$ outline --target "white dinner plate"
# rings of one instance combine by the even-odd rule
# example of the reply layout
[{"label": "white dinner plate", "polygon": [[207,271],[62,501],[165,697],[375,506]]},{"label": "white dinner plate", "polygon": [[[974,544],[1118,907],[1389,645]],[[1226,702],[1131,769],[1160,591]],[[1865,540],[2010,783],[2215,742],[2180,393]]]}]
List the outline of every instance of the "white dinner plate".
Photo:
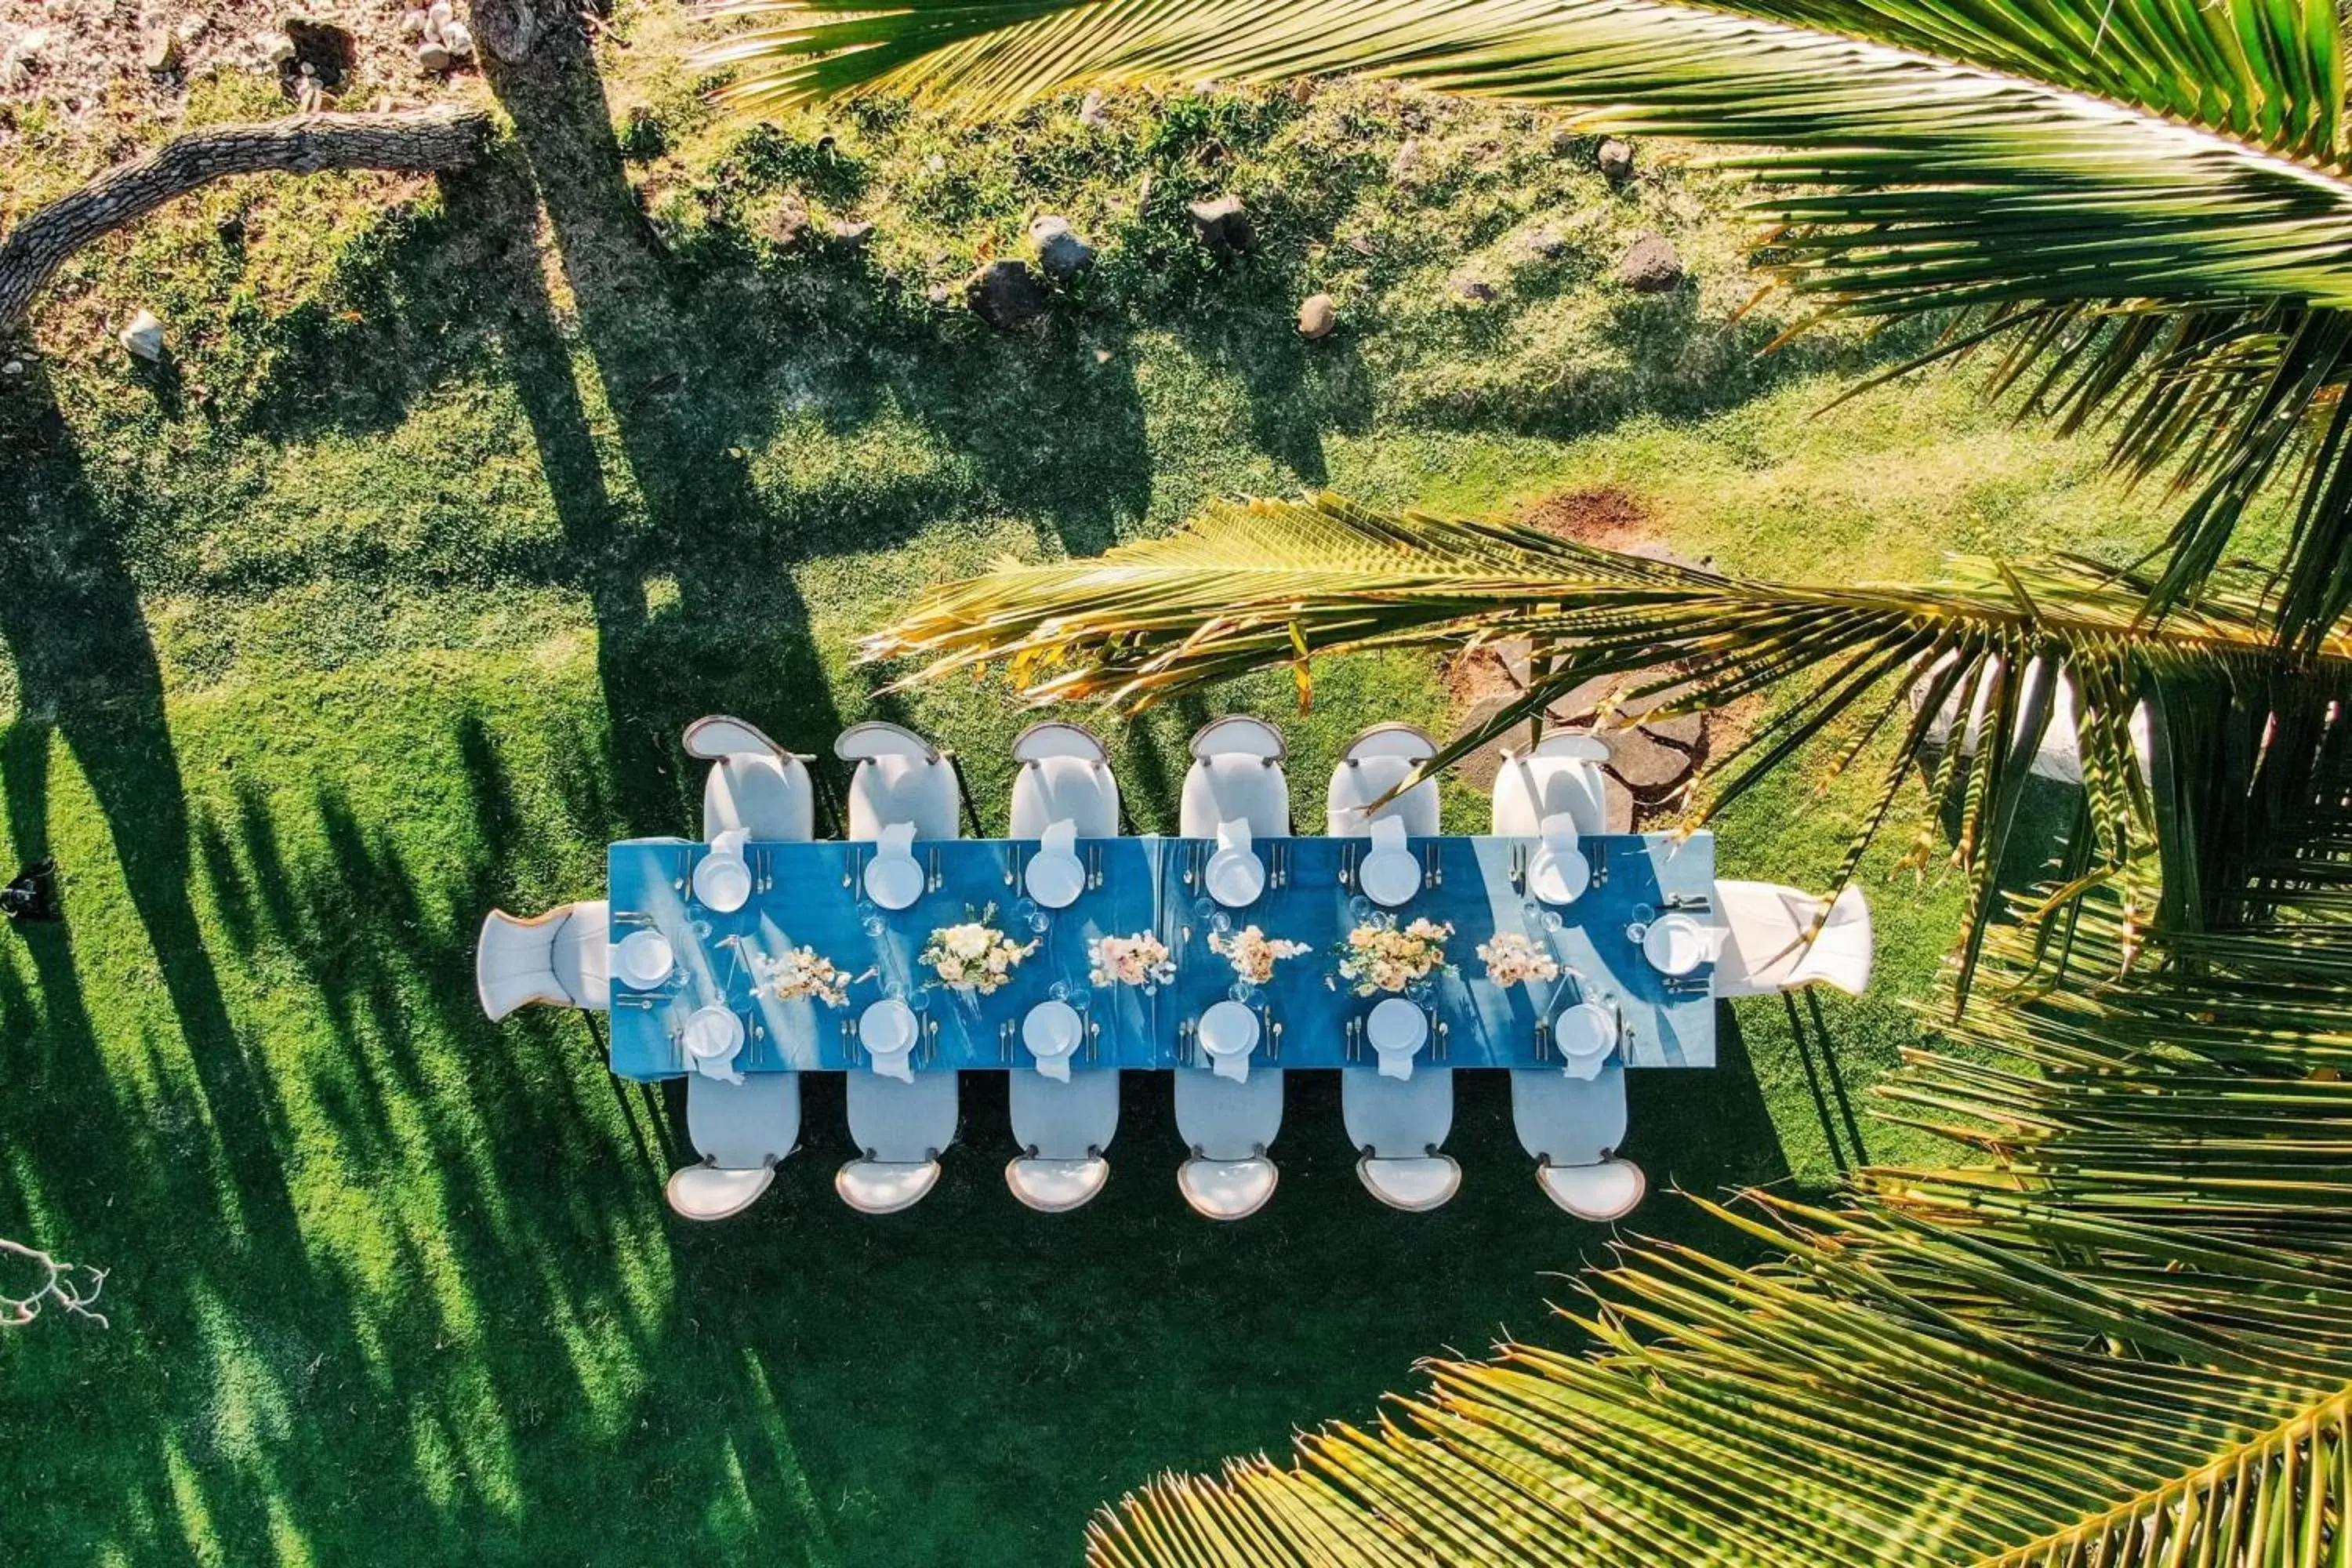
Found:
[{"label": "white dinner plate", "polygon": [[1023,1021],[1023,1041],[1033,1056],[1043,1058],[1068,1056],[1076,1048],[1082,1035],[1082,1023],[1076,1011],[1067,1003],[1058,1000],[1049,1000],[1032,1006]]},{"label": "white dinner plate", "polygon": [[1588,1001],[1564,1008],[1555,1019],[1551,1038],[1570,1075],[1588,1079],[1597,1074],[1615,1043],[1617,1019],[1608,1009]]},{"label": "white dinner plate", "polygon": [[1650,963],[1662,973],[1677,976],[1688,974],[1706,958],[1708,943],[1705,929],[1686,915],[1674,912],[1651,923],[1642,943],[1644,955]]},{"label": "white dinner plate", "polygon": [[1203,880],[1212,898],[1224,908],[1243,908],[1254,902],[1263,892],[1266,878],[1265,868],[1254,850],[1238,847],[1217,850],[1204,868]]},{"label": "white dinner plate", "polygon": [[863,881],[866,894],[876,904],[891,910],[902,910],[912,906],[924,892],[925,874],[912,856],[878,854],[866,867]]},{"label": "white dinner plate", "polygon": [[745,1035],[741,1018],[724,1006],[713,1005],[698,1008],[688,1019],[685,1027],[685,1042],[689,1052],[698,1061],[719,1062],[732,1058],[740,1049]]},{"label": "white dinner plate", "polygon": [[1564,906],[1574,902],[1588,888],[1591,878],[1590,861],[1580,851],[1572,848],[1558,851],[1547,847],[1536,849],[1527,867],[1527,886],[1535,898],[1547,905]]},{"label": "white dinner plate", "polygon": [[1086,869],[1075,856],[1043,848],[1030,858],[1024,871],[1024,883],[1030,898],[1044,908],[1059,910],[1076,901],[1086,885]]},{"label": "white dinner plate", "polygon": [[1366,856],[1358,867],[1359,880],[1365,895],[1382,907],[1394,908],[1406,903],[1421,890],[1423,872],[1420,861],[1408,850],[1377,850]]},{"label": "white dinner plate", "polygon": [[1426,1040],[1429,1026],[1427,1016],[1421,1007],[1402,998],[1390,997],[1381,1001],[1371,1009],[1365,1025],[1365,1037],[1379,1055],[1417,1052]]},{"label": "white dinner plate", "polygon": [[617,944],[615,968],[624,984],[639,990],[651,989],[667,982],[675,968],[675,954],[669,941],[656,930],[641,929],[631,933]]},{"label": "white dinner plate", "polygon": [[695,898],[706,907],[718,912],[730,912],[742,908],[751,891],[751,879],[748,867],[740,855],[715,853],[707,856],[696,865],[692,878]]},{"label": "white dinner plate", "polygon": [[858,1026],[860,1041],[870,1053],[887,1056],[911,1049],[916,1036],[916,1021],[911,1009],[902,1001],[896,998],[884,998],[870,1005],[861,1015]]},{"label": "white dinner plate", "polygon": [[1259,1033],[1259,1021],[1255,1012],[1240,1003],[1226,999],[1212,1005],[1200,1016],[1197,1034],[1202,1046],[1213,1057],[1244,1056],[1255,1047]]}]

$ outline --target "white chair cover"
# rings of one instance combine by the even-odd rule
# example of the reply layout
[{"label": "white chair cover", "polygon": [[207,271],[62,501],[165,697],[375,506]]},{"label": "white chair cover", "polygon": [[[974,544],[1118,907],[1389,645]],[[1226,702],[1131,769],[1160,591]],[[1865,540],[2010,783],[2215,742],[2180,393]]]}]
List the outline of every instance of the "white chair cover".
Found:
[{"label": "white chair cover", "polygon": [[1223,755],[1244,755],[1280,761],[1286,757],[1286,746],[1280,731],[1268,722],[1247,715],[1234,715],[1215,720],[1202,726],[1192,737],[1189,745],[1196,760]]},{"label": "white chair cover", "polygon": [[1062,1082],[1017,1068],[1009,1074],[1010,1119],[1015,1142],[1025,1152],[1008,1163],[1005,1173],[1009,1188],[1024,1205],[1045,1213],[1066,1212],[1092,1199],[1107,1183],[1109,1168],[1103,1153],[1118,1128],[1119,1074],[1115,1070],[1082,1070]]},{"label": "white chair cover", "polygon": [[[1848,885],[1832,906],[1792,887],[1752,881],[1717,880],[1714,891],[1724,926],[1714,972],[1712,993],[1724,997],[1771,994],[1822,982],[1859,996],[1867,987],[1873,967],[1873,928],[1866,900],[1858,885]],[[1805,940],[1826,908],[1828,917],[1819,938],[1809,947]]]},{"label": "white chair cover", "polygon": [[807,768],[799,757],[737,752],[717,758],[706,777],[702,821],[703,837],[708,842],[729,831],[745,831],[756,841],[805,842],[814,837],[814,797]]},{"label": "white chair cover", "polygon": [[930,1190],[940,1173],[939,1158],[953,1141],[958,1121],[958,1075],[920,1073],[905,1082],[862,1070],[845,1074],[846,1110],[851,1136],[863,1156],[845,1163],[835,1175],[836,1191],[845,1203],[866,1213],[886,1214],[910,1206]]},{"label": "white chair cover", "polygon": [[1079,838],[1111,837],[1118,833],[1118,785],[1106,763],[1066,756],[1054,756],[1022,763],[1015,773],[1011,796],[1010,834],[1015,838],[1039,838],[1050,824],[1063,819],[1074,822]]},{"label": "white chair cover", "polygon": [[1454,1160],[1437,1152],[1450,1131],[1454,1102],[1453,1072],[1447,1068],[1425,1068],[1401,1081],[1364,1069],[1341,1070],[1343,1121],[1351,1145],[1359,1151],[1358,1177],[1372,1195],[1393,1207],[1419,1213],[1441,1206],[1458,1192],[1461,1170]]},{"label": "white chair cover", "polygon": [[1374,810],[1370,804],[1403,784],[1422,763],[1437,754],[1436,742],[1424,732],[1410,725],[1390,724],[1369,730],[1349,743],[1333,772],[1327,793],[1327,832],[1333,837],[1365,837],[1373,819],[1401,820],[1409,837],[1433,837],[1439,832],[1439,792],[1435,779],[1425,780]]},{"label": "white chair cover", "polygon": [[1266,1152],[1280,1130],[1283,1075],[1279,1069],[1260,1069],[1240,1082],[1198,1069],[1178,1068],[1174,1075],[1175,1113],[1181,1138],[1193,1152],[1179,1171],[1180,1190],[1196,1212],[1217,1220],[1239,1219],[1255,1212],[1271,1197],[1279,1175]]},{"label": "white chair cover", "polygon": [[1539,834],[1542,818],[1557,814],[1570,815],[1580,834],[1599,835],[1607,832],[1607,792],[1615,787],[1601,772],[1600,762],[1607,757],[1606,746],[1590,735],[1564,732],[1547,737],[1530,754],[1509,756],[1497,771],[1492,789],[1492,828],[1496,835],[1532,837]]},{"label": "white chair cover", "polygon": [[609,1006],[610,975],[609,905],[602,900],[561,906],[538,916],[521,920],[495,908],[485,918],[477,939],[477,993],[487,1016],[496,1021],[530,1004],[602,1011]]},{"label": "white chair cover", "polygon": [[1602,1223],[1621,1217],[1639,1203],[1647,1185],[1638,1166],[1613,1155],[1628,1127],[1623,1066],[1612,1060],[1590,1080],[1574,1079],[1555,1068],[1513,1069],[1511,1079],[1514,1126],[1522,1146],[1536,1161],[1538,1184],[1556,1205],[1582,1218]]},{"label": "white chair cover", "polygon": [[666,1190],[669,1204],[683,1218],[711,1221],[740,1213],[769,1187],[775,1168],[797,1145],[801,1112],[798,1077],[789,1073],[746,1074],[740,1084],[698,1073],[687,1080],[688,1133],[704,1161],[674,1172]]},{"label": "white chair cover", "polygon": [[1188,769],[1180,797],[1180,834],[1189,837],[1214,837],[1219,823],[1246,819],[1254,837],[1287,837],[1290,831],[1286,779],[1280,763],[1237,752],[1197,760]]},{"label": "white chair cover", "polygon": [[942,756],[914,757],[895,753],[868,758],[856,764],[848,787],[848,838],[864,842],[878,839],[884,827],[901,823],[912,824],[918,839],[947,839],[960,837],[959,797],[952,764]]}]

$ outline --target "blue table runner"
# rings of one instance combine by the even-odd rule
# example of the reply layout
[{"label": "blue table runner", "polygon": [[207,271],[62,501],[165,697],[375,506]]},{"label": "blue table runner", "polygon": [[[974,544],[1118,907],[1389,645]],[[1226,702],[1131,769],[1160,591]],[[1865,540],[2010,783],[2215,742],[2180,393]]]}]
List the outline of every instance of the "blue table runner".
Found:
[{"label": "blue table runner", "polygon": [[[1035,933],[1016,918],[1024,895],[1015,869],[1037,850],[1036,840],[950,840],[917,843],[917,860],[942,884],[903,912],[861,908],[858,873],[874,847],[837,842],[751,844],[747,850],[759,889],[740,910],[719,914],[691,900],[691,870],[709,847],[669,839],[615,843],[607,858],[614,940],[649,924],[670,939],[679,964],[671,985],[642,994],[614,982],[612,1070],[645,1081],[687,1070],[677,1032],[694,1007],[718,1001],[746,1019],[746,1047],[734,1064],[742,1072],[864,1068],[854,1025],[866,1005],[893,992],[920,1002],[926,1035],[912,1061],[916,1071],[1001,1070],[1031,1064],[1017,1030],[1028,1009],[1057,993],[1083,1002],[1090,1030],[1073,1068],[1205,1068],[1180,1054],[1180,1026],[1227,994],[1235,976],[1208,942],[1219,910],[1204,898],[1198,873],[1214,846],[1196,838],[1126,837],[1079,841],[1081,859],[1100,866],[1101,880]],[[1450,965],[1423,999],[1436,1026],[1417,1067],[1544,1067],[1534,1023],[1584,991],[1609,993],[1624,1016],[1623,1059],[1632,1067],[1708,1067],[1716,1058],[1709,965],[1674,980],[1650,967],[1626,931],[1639,914],[1680,906],[1707,923],[1713,886],[1712,835],[1618,835],[1583,839],[1594,880],[1551,931],[1510,883],[1515,853],[1534,841],[1483,836],[1411,839],[1410,848],[1437,873],[1393,917],[1451,922]],[[1369,849],[1365,839],[1300,837],[1282,841],[1287,876],[1247,909],[1223,912],[1230,924],[1310,944],[1311,952],[1281,963],[1254,1002],[1283,1026],[1277,1060],[1270,1030],[1261,1039],[1252,1068],[1371,1068],[1349,1058],[1347,1019],[1369,1012],[1378,998],[1356,998],[1336,976],[1337,947],[1354,921],[1339,873]],[[1040,947],[997,993],[975,998],[936,984],[916,961],[930,932],[993,905],[1000,928]],[[771,954],[806,945],[857,976],[845,1008],[755,995],[739,942]],[[1155,992],[1089,985],[1087,947],[1096,937],[1158,931],[1178,959],[1177,979]],[[1500,931],[1538,935],[1576,978],[1506,989],[1488,982],[1475,949]]]}]

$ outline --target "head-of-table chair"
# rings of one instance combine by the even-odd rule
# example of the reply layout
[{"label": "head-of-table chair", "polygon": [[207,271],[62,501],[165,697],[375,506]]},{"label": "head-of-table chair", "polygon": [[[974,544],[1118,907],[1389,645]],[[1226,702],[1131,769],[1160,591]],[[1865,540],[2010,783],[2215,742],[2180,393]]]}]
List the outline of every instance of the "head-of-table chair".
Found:
[{"label": "head-of-table chair", "polygon": [[1175,1070],[1174,1104],[1179,1132],[1191,1152],[1179,1172],[1180,1191],[1195,1212],[1215,1220],[1237,1220],[1256,1213],[1271,1198],[1279,1173],[1266,1152],[1279,1130],[1283,1105],[1282,1071],[1270,1068],[1253,1070],[1245,1081],[1236,1082],[1203,1069],[1181,1068]]},{"label": "head-of-table chair", "polygon": [[1546,816],[1569,815],[1580,835],[1600,835],[1608,831],[1608,805],[1612,790],[1622,790],[1604,775],[1600,765],[1610,756],[1606,744],[1588,732],[1560,731],[1545,735],[1530,752],[1506,753],[1492,787],[1492,831],[1497,835],[1536,837]]},{"label": "head-of-table chair", "polygon": [[1856,996],[1865,992],[1873,971],[1873,926],[1865,897],[1858,884],[1848,884],[1831,903],[1790,887],[1743,880],[1718,880],[1714,887],[1724,926],[1713,973],[1713,994],[1725,997],[1763,994],[1797,989],[1818,983],[1830,984]]},{"label": "head-of-table chair", "polygon": [[494,1022],[530,1004],[603,1012],[610,1006],[609,904],[600,900],[563,905],[535,917],[519,918],[495,908],[485,917],[477,941],[478,994],[485,1014]]},{"label": "head-of-table chair", "polygon": [[1243,715],[1213,721],[1195,734],[1191,744],[1195,760],[1188,768],[1180,796],[1180,833],[1188,837],[1214,837],[1221,822],[1247,821],[1253,837],[1287,837],[1291,831],[1289,799],[1283,763],[1286,751],[1280,733],[1264,721]]},{"label": "head-of-table chair", "polygon": [[863,1152],[836,1172],[835,1189],[845,1203],[864,1213],[882,1215],[911,1207],[931,1190],[940,1175],[940,1156],[952,1143],[958,1122],[958,1076],[950,1073],[919,1074],[906,1082],[862,1069],[848,1072],[845,1090],[851,1139]]},{"label": "head-of-table chair", "polygon": [[877,839],[884,828],[901,822],[912,824],[919,840],[960,837],[960,787],[951,758],[903,726],[871,720],[846,729],[835,742],[835,755],[855,764],[848,788],[847,837],[864,842]]},{"label": "head-of-table chair", "polygon": [[769,1188],[776,1165],[797,1147],[801,1114],[798,1077],[789,1073],[748,1073],[739,1084],[697,1072],[686,1080],[688,1134],[704,1159],[673,1173],[665,1193],[671,1208],[683,1217],[701,1221],[719,1220],[741,1212]]},{"label": "head-of-table chair", "polygon": [[1439,1151],[1450,1131],[1454,1104],[1453,1071],[1423,1066],[1406,1079],[1389,1079],[1370,1068],[1346,1068],[1340,1073],[1343,1121],[1351,1145],[1360,1152],[1356,1173],[1368,1192],[1389,1206],[1410,1212],[1426,1212],[1442,1206],[1458,1192],[1462,1176],[1457,1163]]},{"label": "head-of-table chair", "polygon": [[1435,779],[1425,779],[1375,807],[1373,804],[1405,784],[1421,765],[1435,756],[1439,749],[1433,739],[1415,725],[1395,722],[1373,725],[1349,742],[1334,770],[1327,792],[1327,833],[1332,837],[1366,837],[1374,820],[1391,818],[1402,821],[1409,837],[1433,837],[1440,831],[1439,793]]},{"label": "head-of-table chair", "polygon": [[1007,1186],[1023,1205],[1043,1213],[1059,1213],[1076,1209],[1094,1198],[1107,1184],[1109,1169],[1104,1152],[1118,1129],[1119,1075],[1115,1069],[1076,1071],[1063,1082],[1022,1067],[1009,1074],[1008,1097],[1013,1135],[1023,1152],[1005,1166]]},{"label": "head-of-table chair", "polygon": [[1537,1160],[1537,1181],[1551,1202],[1577,1217],[1603,1223],[1622,1217],[1637,1206],[1645,1193],[1646,1180],[1638,1165],[1615,1154],[1629,1124],[1622,1063],[1612,1060],[1592,1079],[1578,1080],[1555,1068],[1515,1069],[1511,1072],[1513,1121],[1523,1148]]},{"label": "head-of-table chair", "polygon": [[1012,752],[1019,765],[1013,783],[1009,830],[1013,838],[1039,838],[1052,823],[1066,819],[1075,823],[1078,837],[1108,837],[1118,835],[1120,816],[1118,787],[1103,746],[1095,736],[1076,725],[1056,721],[1034,725],[1015,740]]}]

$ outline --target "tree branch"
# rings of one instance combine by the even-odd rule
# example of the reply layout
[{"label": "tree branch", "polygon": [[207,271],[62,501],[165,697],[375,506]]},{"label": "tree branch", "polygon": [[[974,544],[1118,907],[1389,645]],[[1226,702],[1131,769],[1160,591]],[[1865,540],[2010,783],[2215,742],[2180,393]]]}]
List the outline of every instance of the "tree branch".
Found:
[{"label": "tree branch", "polygon": [[142,159],[116,168],[22,220],[0,242],[0,331],[21,321],[36,293],[74,252],[96,238],[135,220],[172,199],[224,176],[268,172],[312,173],[341,168],[438,173],[467,167],[478,159],[489,132],[489,118],[479,109],[446,106],[389,114],[316,114],[272,121],[212,127],[179,136]]},{"label": "tree branch", "polygon": [[32,1322],[46,1304],[53,1303],[69,1315],[78,1316],[108,1327],[108,1318],[92,1309],[107,1277],[107,1269],[57,1261],[49,1254],[0,1237],[0,1257],[21,1258],[32,1263],[43,1277],[40,1286],[25,1297],[0,1294],[0,1328],[19,1327]]}]

